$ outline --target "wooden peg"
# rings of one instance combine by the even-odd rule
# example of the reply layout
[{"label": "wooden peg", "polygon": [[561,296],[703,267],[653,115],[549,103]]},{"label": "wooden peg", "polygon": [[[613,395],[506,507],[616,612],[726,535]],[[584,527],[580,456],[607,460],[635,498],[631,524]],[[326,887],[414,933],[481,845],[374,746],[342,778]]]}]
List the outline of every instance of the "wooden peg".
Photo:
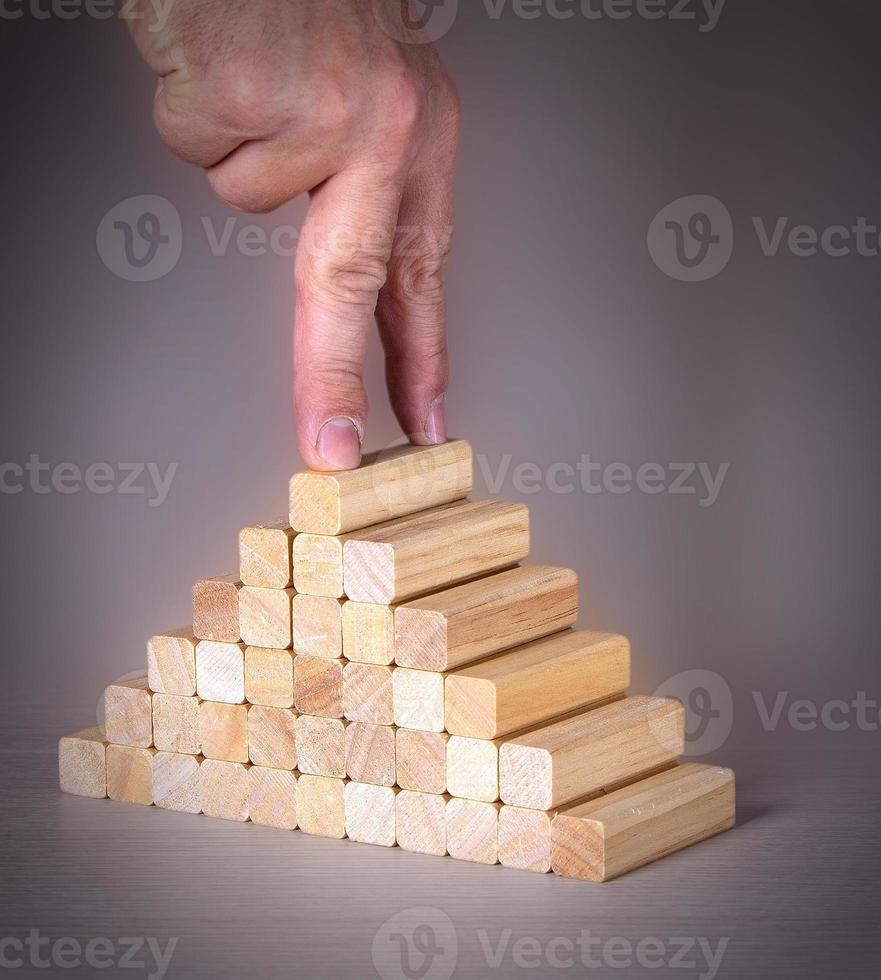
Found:
[{"label": "wooden peg", "polygon": [[394,639],[395,661],[399,666],[438,671],[453,670],[492,654],[562,630],[573,625],[578,614],[578,581],[576,573],[568,569],[543,566],[526,566],[511,569],[406,603],[396,608],[394,616]]},{"label": "wooden peg", "polygon": [[292,644],[292,609],[293,589],[274,589],[243,586],[239,592],[239,606],[240,630],[243,642],[251,646],[279,649],[289,648]]},{"label": "wooden peg", "polygon": [[446,749],[448,737],[446,733],[439,733],[399,728],[396,731],[395,755],[396,759],[396,782],[401,788],[422,793],[437,795],[445,793],[446,787]]},{"label": "wooden peg", "polygon": [[199,707],[199,733],[202,755],[211,760],[244,763],[249,761],[248,746],[247,705],[235,705],[221,702],[203,701]]},{"label": "wooden peg", "polygon": [[248,807],[250,820],[256,824],[290,830],[297,829],[296,787],[297,777],[295,773],[285,770],[280,770],[253,765],[248,771]]},{"label": "wooden peg", "polygon": [[271,523],[257,525],[242,529],[239,536],[240,578],[243,585],[284,590],[292,585],[292,546],[295,535],[285,518]]},{"label": "wooden peg", "polygon": [[296,716],[292,709],[252,705],[248,710],[247,726],[248,730],[248,749],[250,760],[253,764],[276,769],[293,770],[297,768],[296,723]]},{"label": "wooden peg", "polygon": [[395,728],[388,726],[352,722],[346,728],[346,775],[356,782],[391,787],[396,783],[395,760]]},{"label": "wooden peg", "polygon": [[344,584],[347,597],[359,602],[396,603],[516,564],[527,556],[529,551],[529,530],[528,509],[523,505],[492,500],[475,502],[462,501],[347,535],[344,544]]},{"label": "wooden peg", "polygon": [[153,773],[152,764],[156,749],[126,745],[108,744],[106,752],[107,776],[107,795],[114,801],[149,806],[153,804]]},{"label": "wooden peg", "polygon": [[605,881],[733,827],[735,819],[735,785],[732,770],[696,764],[685,764],[637,782],[629,786],[558,813],[551,826],[551,855],[553,871],[563,876],[593,881]]},{"label": "wooden peg", "polygon": [[299,531],[336,535],[466,497],[472,488],[472,458],[470,446],[461,439],[441,445],[425,447],[408,446],[364,456],[361,466],[356,470],[332,473],[309,471],[295,475],[290,482],[290,523]]},{"label": "wooden peg", "polygon": [[392,664],[395,658],[394,607],[382,604],[353,602],[346,601],[342,610],[343,653],[349,661],[386,666]]},{"label": "wooden peg", "polygon": [[398,791],[394,788],[355,782],[347,782],[344,793],[346,835],[352,840],[360,842],[390,847],[396,844],[395,824],[395,798]]},{"label": "wooden peg", "polygon": [[201,810],[206,816],[240,822],[246,822],[249,818],[248,802],[249,798],[249,765],[233,762],[205,759],[200,766],[200,800]]},{"label": "wooden peg", "polygon": [[445,729],[452,734],[475,738],[493,739],[609,697],[625,690],[630,680],[630,647],[626,638],[618,635],[580,630],[570,630],[528,644],[449,674],[445,686]]},{"label": "wooden peg", "polygon": [[499,763],[501,798],[506,804],[540,810],[549,810],[671,763],[684,751],[684,709],[678,701],[651,697],[631,697],[547,726],[504,742],[499,751]]},{"label": "wooden peg", "polygon": [[107,797],[106,766],[106,755],[107,741],[101,729],[96,726],[62,737],[59,741],[59,778],[61,790],[70,794],[99,799]]},{"label": "wooden peg", "polygon": [[183,754],[161,751],[156,751],[152,758],[152,797],[154,805],[160,808],[173,811],[197,814],[201,812],[201,792],[200,765],[203,757],[199,755]]},{"label": "wooden peg", "polygon": [[549,812],[504,805],[500,808],[498,829],[499,841],[499,862],[505,867],[532,871],[538,873],[548,873],[551,869],[551,827],[556,811]]},{"label": "wooden peg", "polygon": [[298,769],[305,774],[344,778],[346,774],[346,722],[340,719],[314,716],[302,714],[297,718],[296,729]]},{"label": "wooden peg", "polygon": [[465,799],[449,798],[446,807],[446,825],[447,849],[450,856],[457,859],[492,865],[498,863],[498,818],[499,804],[479,802]]},{"label": "wooden peg", "polygon": [[294,587],[297,593],[338,598],[344,596],[343,567],[343,538],[303,533],[297,535],[293,547],[293,573]]},{"label": "wooden peg", "polygon": [[201,752],[201,742],[199,732],[199,698],[156,693],[152,694],[153,740],[154,747],[165,753],[171,753],[197,755]]},{"label": "wooden peg", "polygon": [[440,733],[444,731],[445,675],[437,672],[424,671],[397,667],[392,675],[394,716],[394,723],[400,727]]},{"label": "wooden peg", "polygon": [[153,746],[152,731],[152,707],[151,692],[144,677],[109,685],[105,690],[104,702],[106,739],[111,743],[145,748]]},{"label": "wooden peg", "polygon": [[499,747],[501,740],[490,741],[450,735],[446,748],[447,767],[446,778],[447,790],[452,796],[490,803],[499,800]]},{"label": "wooden peg", "polygon": [[449,797],[440,795],[401,789],[396,796],[396,841],[403,850],[414,852],[441,856],[446,855],[446,807]]},{"label": "wooden peg", "polygon": [[346,663],[343,672],[343,706],[345,717],[352,721],[358,721],[376,725],[390,725],[394,722],[393,681],[394,667],[357,663]]},{"label": "wooden peg", "polygon": [[294,700],[296,709],[299,713],[335,718],[343,718],[343,661],[298,655],[294,659]]},{"label": "wooden peg", "polygon": [[203,640],[196,645],[197,694],[201,699],[238,704],[243,703],[245,699],[244,680],[245,670],[244,666],[245,644]]},{"label": "wooden peg", "polygon": [[239,619],[239,599],[238,595],[241,585],[237,572],[195,582],[193,589],[193,629],[195,637],[201,640],[209,640],[228,643],[238,643],[241,639]]},{"label": "wooden peg", "polygon": [[341,657],[343,652],[343,600],[331,597],[306,595],[297,593],[293,599],[293,649],[299,654],[334,659]]},{"label": "wooden peg", "polygon": [[196,640],[191,626],[186,626],[152,637],[148,642],[148,684],[151,690],[156,693],[184,696],[191,696],[195,694],[195,650]]},{"label": "wooden peg", "polygon": [[345,807],[344,792],[346,782],[342,779],[306,774],[301,774],[297,781],[297,812],[299,828],[305,833],[318,836],[340,839],[346,837]]},{"label": "wooden peg", "polygon": [[293,654],[288,650],[257,647],[247,647],[245,651],[245,676],[244,683],[246,700],[250,703],[282,708],[289,708],[293,706]]}]

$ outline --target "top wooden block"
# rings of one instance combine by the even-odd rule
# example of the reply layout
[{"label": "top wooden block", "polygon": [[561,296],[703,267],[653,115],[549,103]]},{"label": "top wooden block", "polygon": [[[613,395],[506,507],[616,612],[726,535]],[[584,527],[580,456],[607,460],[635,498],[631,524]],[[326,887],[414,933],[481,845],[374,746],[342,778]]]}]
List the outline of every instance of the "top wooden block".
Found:
[{"label": "top wooden block", "polygon": [[294,531],[328,535],[337,535],[410,514],[463,498],[472,490],[472,455],[470,445],[463,440],[454,440],[441,445],[428,447],[408,446],[365,456],[361,466],[356,470],[332,472],[309,471],[297,474],[290,480],[290,524]]}]

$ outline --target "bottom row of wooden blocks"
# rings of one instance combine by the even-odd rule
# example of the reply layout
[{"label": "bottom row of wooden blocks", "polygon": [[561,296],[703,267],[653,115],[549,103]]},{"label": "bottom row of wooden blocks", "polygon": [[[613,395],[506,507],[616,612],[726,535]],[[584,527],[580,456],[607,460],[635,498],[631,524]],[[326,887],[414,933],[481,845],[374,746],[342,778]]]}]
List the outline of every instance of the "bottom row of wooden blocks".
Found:
[{"label": "bottom row of wooden blocks", "polygon": [[607,880],[732,827],[735,813],[734,777],[730,770],[695,764],[679,765],[621,788],[554,811],[543,811],[389,787],[137,747],[108,744],[97,728],[61,739],[59,758],[62,789],[71,793],[239,821],[244,821],[321,836],[351,840],[471,861],[598,881]]}]

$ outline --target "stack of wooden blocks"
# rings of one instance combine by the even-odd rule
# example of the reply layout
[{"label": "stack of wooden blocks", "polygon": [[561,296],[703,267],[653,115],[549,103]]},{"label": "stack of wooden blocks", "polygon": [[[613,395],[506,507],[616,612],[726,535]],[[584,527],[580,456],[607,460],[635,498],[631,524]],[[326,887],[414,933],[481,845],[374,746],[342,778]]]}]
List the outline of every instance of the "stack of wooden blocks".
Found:
[{"label": "stack of wooden blocks", "polygon": [[677,701],[624,695],[630,680],[630,643],[621,635],[573,628],[578,611],[577,574],[565,568],[520,565],[530,551],[527,507],[495,500],[472,502],[472,454],[467,442],[453,441],[430,448],[409,447],[367,459],[355,472],[297,474],[290,483],[290,520],[244,528],[240,535],[240,572],[195,583],[192,625],[150,639],[147,675],[105,689],[105,725],[60,739],[60,785],[66,792],[264,825],[466,860],[592,880],[606,880],[733,826],[735,781],[729,769],[677,762],[685,741],[683,708]]}]

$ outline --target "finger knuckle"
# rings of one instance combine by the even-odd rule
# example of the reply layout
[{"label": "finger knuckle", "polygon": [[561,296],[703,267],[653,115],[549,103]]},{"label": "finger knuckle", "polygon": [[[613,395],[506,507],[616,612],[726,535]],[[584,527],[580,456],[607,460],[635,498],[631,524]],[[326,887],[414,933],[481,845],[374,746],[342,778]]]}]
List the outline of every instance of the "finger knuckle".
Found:
[{"label": "finger knuckle", "polygon": [[323,248],[312,252],[297,264],[296,282],[298,287],[307,295],[317,300],[328,299],[342,304],[375,307],[377,294],[387,282],[388,270],[386,255],[361,247]]},{"label": "finger knuckle", "polygon": [[404,68],[391,75],[386,84],[386,103],[388,111],[388,124],[394,137],[403,142],[411,142],[423,128],[428,106],[427,89],[425,81],[417,71],[409,68]]},{"label": "finger knuckle", "polygon": [[430,236],[420,235],[420,240],[409,248],[403,247],[395,257],[389,270],[389,286],[394,294],[405,300],[436,301],[443,293],[444,270],[450,249],[450,236],[446,234],[440,236]]}]

